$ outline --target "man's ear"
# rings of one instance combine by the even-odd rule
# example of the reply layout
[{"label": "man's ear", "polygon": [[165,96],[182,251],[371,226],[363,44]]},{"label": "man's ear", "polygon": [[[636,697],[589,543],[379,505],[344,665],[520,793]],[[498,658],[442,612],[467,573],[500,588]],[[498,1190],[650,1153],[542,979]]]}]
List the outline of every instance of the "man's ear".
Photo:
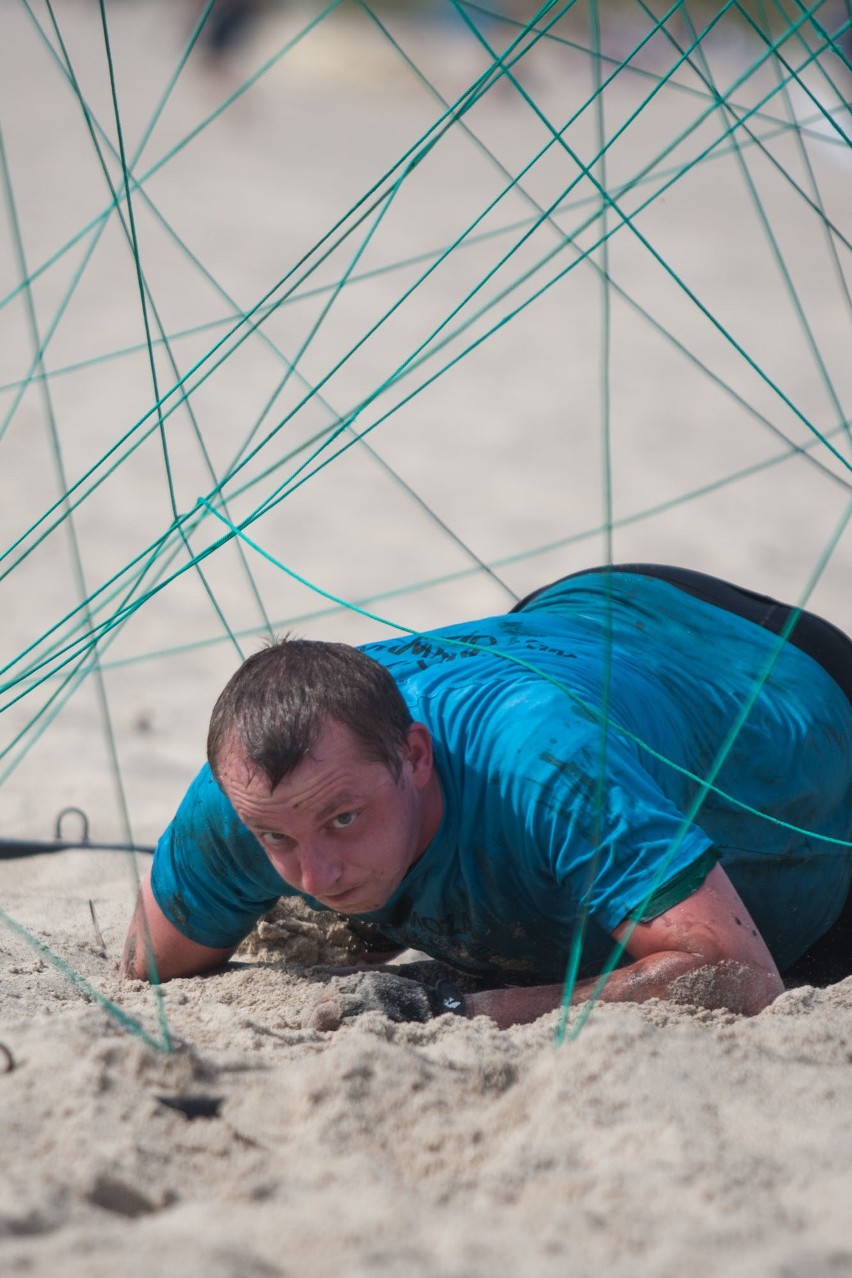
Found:
[{"label": "man's ear", "polygon": [[423,789],[431,779],[433,772],[433,751],[431,733],[424,723],[413,722],[407,731],[403,754],[404,759],[411,767],[412,775],[416,788]]}]

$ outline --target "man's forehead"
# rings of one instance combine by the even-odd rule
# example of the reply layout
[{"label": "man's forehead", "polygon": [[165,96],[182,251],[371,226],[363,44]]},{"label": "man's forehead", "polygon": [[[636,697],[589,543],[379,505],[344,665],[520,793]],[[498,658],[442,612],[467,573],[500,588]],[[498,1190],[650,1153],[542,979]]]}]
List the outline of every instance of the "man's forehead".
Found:
[{"label": "man's forehead", "polygon": [[242,743],[236,736],[229,738],[222,749],[219,762],[219,771],[225,783],[253,793],[271,795],[277,789],[288,789],[308,772],[328,773],[343,781],[348,777],[353,777],[367,767],[371,769],[377,765],[366,757],[359,741],[347,726],[330,720],[321,730],[308,755],[290,772],[283,776],[277,786],[272,786],[263,768],[251,757]]},{"label": "man's forehead", "polygon": [[222,750],[219,762],[219,772],[225,783],[235,785],[242,789],[264,789],[271,794],[273,788],[262,768],[250,758],[244,748],[238,744],[229,744]]}]

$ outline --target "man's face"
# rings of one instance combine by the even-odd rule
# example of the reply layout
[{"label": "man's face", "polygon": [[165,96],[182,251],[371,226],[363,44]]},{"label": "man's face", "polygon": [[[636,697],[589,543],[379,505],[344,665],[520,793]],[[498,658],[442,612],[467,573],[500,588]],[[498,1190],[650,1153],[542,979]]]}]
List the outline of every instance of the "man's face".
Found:
[{"label": "man's face", "polygon": [[367,913],[384,905],[437,831],[442,812],[442,799],[432,760],[431,741],[425,725],[415,724],[409,729],[399,780],[384,765],[365,759],[353,734],[341,724],[329,720],[310,754],[272,790],[262,771],[248,761],[239,747],[227,747],[220,761],[221,785],[241,820],[257,838],[276,871],[291,886],[341,913]]}]

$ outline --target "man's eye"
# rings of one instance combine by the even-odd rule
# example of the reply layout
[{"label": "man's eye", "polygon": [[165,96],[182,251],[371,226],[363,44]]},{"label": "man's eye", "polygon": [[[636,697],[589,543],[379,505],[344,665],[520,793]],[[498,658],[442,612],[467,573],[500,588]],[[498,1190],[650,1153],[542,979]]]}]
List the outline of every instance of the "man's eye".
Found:
[{"label": "man's eye", "polygon": [[357,814],[352,812],[344,812],[332,819],[331,824],[333,828],[341,829],[349,827],[356,820]]},{"label": "man's eye", "polygon": [[262,841],[266,843],[278,845],[289,841],[287,836],[279,832],[273,831],[267,831],[260,836]]}]

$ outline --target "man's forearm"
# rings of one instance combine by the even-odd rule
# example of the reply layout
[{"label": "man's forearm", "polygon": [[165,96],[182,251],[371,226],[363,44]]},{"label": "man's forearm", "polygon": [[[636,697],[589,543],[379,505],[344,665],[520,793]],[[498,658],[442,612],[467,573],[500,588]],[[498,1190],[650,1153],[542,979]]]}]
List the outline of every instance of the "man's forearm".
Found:
[{"label": "man's forearm", "polygon": [[149,969],[148,952],[150,948],[146,933],[144,907],[141,893],[140,892],[129,927],[119,967],[119,974],[123,979],[149,980]]},{"label": "man's forearm", "polygon": [[163,981],[178,977],[199,974],[228,961],[235,947],[219,948],[200,945],[184,935],[167,919],[153,897],[149,875],[143,881],[129,928],[119,970],[122,978]]},{"label": "man's forearm", "polygon": [[[710,963],[703,957],[677,951],[649,956],[612,972],[601,989],[598,977],[577,982],[572,993],[571,1004],[582,1003],[594,995],[606,1002],[642,1002],[655,998],[712,1008],[725,1008],[741,1014],[754,1015],[772,1002],[784,988],[777,974],[755,966],[729,960]],[[564,991],[563,984],[506,988],[473,993],[465,998],[467,1016],[487,1015],[501,1028],[528,1023],[561,1005]]]}]

